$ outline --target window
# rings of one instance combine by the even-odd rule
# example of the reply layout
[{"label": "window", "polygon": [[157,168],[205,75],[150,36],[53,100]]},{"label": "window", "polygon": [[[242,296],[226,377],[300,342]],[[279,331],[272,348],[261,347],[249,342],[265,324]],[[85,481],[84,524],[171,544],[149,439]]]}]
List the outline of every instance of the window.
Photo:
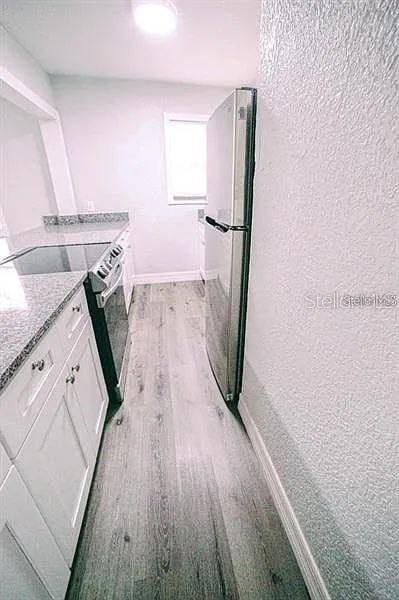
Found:
[{"label": "window", "polygon": [[168,204],[206,204],[206,124],[208,117],[204,115],[183,115],[165,114],[165,137],[168,195]]}]

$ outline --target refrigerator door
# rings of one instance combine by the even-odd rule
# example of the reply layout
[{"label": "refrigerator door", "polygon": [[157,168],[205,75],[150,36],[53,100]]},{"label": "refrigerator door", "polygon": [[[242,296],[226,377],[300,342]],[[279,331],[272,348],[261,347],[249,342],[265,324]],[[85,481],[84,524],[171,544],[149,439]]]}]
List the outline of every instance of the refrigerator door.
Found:
[{"label": "refrigerator door", "polygon": [[239,327],[242,290],[242,263],[247,233],[243,231],[231,231],[223,232],[214,227],[207,225],[205,232],[206,256],[206,346],[211,367],[222,394],[227,402],[233,402],[237,399],[241,382],[237,369],[240,353],[240,332]]},{"label": "refrigerator door", "polygon": [[245,324],[247,282],[248,276],[252,198],[254,113],[255,90],[234,90],[209,119],[207,131],[207,197],[208,201],[205,234],[206,329],[206,344],[210,364],[220,389],[226,401],[236,403],[241,389],[241,381]]},{"label": "refrigerator door", "polygon": [[208,121],[207,130],[207,215],[220,223],[239,227],[248,225],[250,218],[246,204],[247,168],[248,155],[250,151],[248,144],[248,136],[253,116],[254,90],[244,89],[237,89],[217,108]]}]

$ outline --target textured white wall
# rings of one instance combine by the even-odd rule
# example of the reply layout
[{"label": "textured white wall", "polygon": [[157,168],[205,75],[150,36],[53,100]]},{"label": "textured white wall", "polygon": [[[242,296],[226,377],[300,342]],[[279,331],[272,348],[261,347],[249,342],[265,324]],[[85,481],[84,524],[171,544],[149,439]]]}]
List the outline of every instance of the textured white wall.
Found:
[{"label": "textured white wall", "polygon": [[54,77],[53,84],[57,104],[61,117],[73,181],[79,210],[86,211],[91,201],[97,210],[134,210],[134,218],[136,273],[140,274],[199,270],[198,241],[197,206],[169,206],[167,202],[163,112],[210,113],[230,91],[223,88],[115,80],[63,77]]},{"label": "textured white wall", "polygon": [[398,293],[398,104],[398,49],[397,26],[399,3],[392,1],[363,2],[267,0],[262,7],[257,164],[244,392],[243,396],[265,442],[306,537],[334,600],[399,599],[398,566],[398,479],[399,461],[398,308],[307,309],[303,299],[308,293]]},{"label": "textured white wall", "polygon": [[0,173],[1,177],[0,194],[0,202],[6,224],[10,233],[16,233],[42,224],[42,215],[55,212],[55,202],[38,122],[36,118],[26,113],[15,106],[0,98]]}]

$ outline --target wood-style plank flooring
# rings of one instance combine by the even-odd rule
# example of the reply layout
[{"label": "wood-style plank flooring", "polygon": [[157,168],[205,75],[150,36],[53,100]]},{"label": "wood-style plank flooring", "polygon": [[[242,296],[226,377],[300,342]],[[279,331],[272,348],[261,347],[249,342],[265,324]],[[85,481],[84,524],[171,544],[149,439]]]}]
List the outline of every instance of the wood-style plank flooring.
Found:
[{"label": "wood-style plank flooring", "polygon": [[201,282],[136,286],[131,314],[133,343],[124,405],[108,420],[84,526],[75,559],[68,595],[68,600],[149,600],[153,599],[192,600],[244,599],[249,600],[309,600],[308,594],[272,501],[260,468],[242,424],[226,407],[211,374],[205,350],[203,290]]}]

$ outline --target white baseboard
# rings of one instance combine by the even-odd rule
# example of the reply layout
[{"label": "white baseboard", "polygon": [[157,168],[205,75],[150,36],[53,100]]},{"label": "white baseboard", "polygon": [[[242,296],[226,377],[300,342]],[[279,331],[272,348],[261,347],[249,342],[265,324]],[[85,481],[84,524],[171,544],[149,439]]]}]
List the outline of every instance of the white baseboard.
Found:
[{"label": "white baseboard", "polygon": [[252,418],[244,401],[240,400],[238,408],[255,451],[260,461],[273,499],[296,558],[312,600],[331,600],[323,579],[304,536],[283,486],[262,438]]},{"label": "white baseboard", "polygon": [[135,284],[143,284],[162,283],[173,282],[190,281],[197,280],[201,279],[199,270],[195,271],[184,271],[174,272],[152,273],[146,274],[136,275],[134,280]]}]

